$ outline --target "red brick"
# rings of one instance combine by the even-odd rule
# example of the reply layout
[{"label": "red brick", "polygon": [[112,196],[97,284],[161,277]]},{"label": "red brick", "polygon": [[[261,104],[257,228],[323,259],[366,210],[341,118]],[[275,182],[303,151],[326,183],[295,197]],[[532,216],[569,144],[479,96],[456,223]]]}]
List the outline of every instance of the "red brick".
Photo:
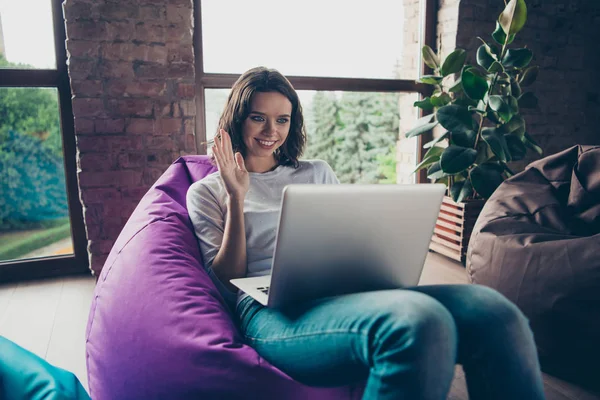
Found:
[{"label": "red brick", "polygon": [[150,136],[146,138],[146,148],[149,150],[156,150],[154,149],[160,150],[176,148],[177,147],[175,142],[171,136]]},{"label": "red brick", "polygon": [[90,268],[93,273],[96,277],[100,275],[100,273],[108,257],[108,254],[90,254],[89,258]]},{"label": "red brick", "polygon": [[182,120],[178,118],[174,118],[170,119],[163,119],[159,121],[159,128],[157,133],[162,134],[180,133],[182,125]]},{"label": "red brick", "polygon": [[72,102],[74,117],[106,117],[106,112],[102,99],[86,98],[75,98]]},{"label": "red brick", "polygon": [[195,131],[195,119],[193,118],[186,118],[184,121],[184,134],[187,135],[194,135]]},{"label": "red brick", "polygon": [[132,39],[148,43],[164,43],[166,40],[166,31],[164,26],[151,23],[147,21],[145,22],[138,22],[135,26],[135,31]]},{"label": "red brick", "polygon": [[189,78],[194,77],[194,69],[192,63],[171,63],[168,67],[168,78]]},{"label": "red brick", "polygon": [[160,117],[173,117],[173,105],[174,104],[170,103],[157,102],[154,107],[155,109],[155,116]]},{"label": "red brick", "polygon": [[196,152],[196,139],[194,135],[188,135],[185,135],[185,149],[186,151],[190,151],[194,153]]},{"label": "red brick", "polygon": [[196,115],[196,104],[194,100],[183,100],[179,102],[183,115],[183,116],[187,117]]},{"label": "red brick", "polygon": [[69,76],[72,81],[81,81],[87,79],[95,74],[95,68],[97,64],[97,60],[91,59],[85,59],[70,57],[69,60],[69,64],[68,68],[69,72]]},{"label": "red brick", "polygon": [[[162,6],[149,5],[145,5],[140,7],[139,12],[139,18],[141,21],[158,20],[166,20],[166,8]],[[164,4],[162,1],[159,3]]]},{"label": "red brick", "polygon": [[130,62],[114,61],[101,59],[98,65],[98,73],[100,77],[107,78],[133,78],[134,76],[133,64]]},{"label": "red brick", "polygon": [[92,57],[93,58],[98,57],[99,52],[100,44],[97,42],[86,40],[80,40],[68,39],[66,42],[66,46],[69,56],[74,57],[88,58]]},{"label": "red brick", "polygon": [[138,152],[134,153],[130,152],[128,153],[118,154],[118,166],[121,168],[136,168],[143,167],[145,163],[145,158],[144,154]]},{"label": "red brick", "polygon": [[151,153],[147,154],[146,158],[149,166],[164,165],[169,165],[176,159],[174,159],[171,151],[167,150],[168,151],[158,151]]},{"label": "red brick", "polygon": [[115,136],[109,137],[110,150],[112,154],[117,154],[122,152],[131,151],[135,150],[138,151],[143,149],[143,135],[128,135],[126,136]]},{"label": "red brick", "polygon": [[117,201],[121,200],[121,193],[117,190],[113,188],[100,188],[96,189],[88,189],[81,191],[81,197],[83,202],[87,204],[97,203],[102,204],[108,201]]},{"label": "red brick", "polygon": [[194,63],[194,57],[193,48],[190,46],[180,46],[174,43],[169,45],[168,52],[168,56],[167,58],[168,62],[179,62]]},{"label": "red brick", "polygon": [[126,170],[122,170],[118,171],[111,171],[89,172],[81,172],[79,176],[80,187],[83,188],[91,187],[116,186],[137,186],[141,184],[142,175],[142,171]]},{"label": "red brick", "polygon": [[121,118],[117,119],[99,119],[95,121],[95,129],[96,133],[107,133],[105,134],[124,133],[125,124],[125,120]]},{"label": "red brick", "polygon": [[162,82],[134,81],[130,81],[128,82],[116,79],[106,82],[106,94],[111,97],[151,97],[153,98],[165,95],[166,89],[166,83]]},{"label": "red brick", "polygon": [[167,27],[167,42],[175,42],[181,45],[187,45],[192,44],[192,31],[190,26],[184,29],[177,24],[172,24]]},{"label": "red brick", "polygon": [[186,26],[191,25],[192,15],[193,17],[192,8],[190,7],[184,7],[177,5],[172,5],[170,4],[166,6],[167,20],[171,23],[183,24],[181,26]]},{"label": "red brick", "polygon": [[149,187],[147,186],[141,186],[137,187],[126,187],[121,189],[121,194],[123,199],[128,199],[133,202],[139,202],[144,195],[148,192]]},{"label": "red brick", "polygon": [[93,17],[92,8],[91,4],[87,3],[79,2],[75,2],[75,3],[71,1],[63,5],[65,18],[68,23],[76,21],[82,19],[90,19]]},{"label": "red brick", "polygon": [[155,168],[151,168],[149,167],[144,170],[143,178],[143,182],[148,185],[151,185],[155,183],[162,174],[164,171],[164,169]]},{"label": "red brick", "polygon": [[94,120],[92,119],[80,118],[76,118],[74,119],[75,127],[75,132],[77,135],[86,134],[90,134],[94,133]]},{"label": "red brick", "polygon": [[138,134],[150,134],[154,133],[155,125],[155,120],[151,119],[132,118],[128,120],[126,130],[127,133]]},{"label": "red brick", "polygon": [[133,69],[136,77],[141,78],[162,79],[166,77],[169,71],[169,66],[155,63],[139,62],[135,62],[133,65]]},{"label": "red brick", "polygon": [[75,21],[67,23],[66,30],[67,28],[67,35],[68,39],[97,41],[107,40],[109,38],[107,26],[106,22],[102,21],[92,21],[87,20],[83,21]]},{"label": "red brick", "polygon": [[104,18],[108,20],[124,20],[137,18],[139,15],[139,9],[137,6],[129,4],[118,4],[108,3],[106,4],[98,4],[98,10],[99,14]]},{"label": "red brick", "polygon": [[109,100],[108,104],[108,108],[113,116],[132,116],[147,117],[152,115],[153,107],[153,103],[151,100],[141,99],[117,99],[113,100]]},{"label": "red brick", "polygon": [[106,23],[106,35],[108,39],[113,41],[120,40],[126,41],[131,39],[133,35],[134,29],[134,23],[127,21],[110,21]]},{"label": "red brick", "polygon": [[82,153],[93,152],[98,152],[109,151],[110,147],[109,141],[106,137],[90,136],[76,136],[77,149]]},{"label": "red brick", "polygon": [[79,168],[83,171],[105,171],[114,169],[115,166],[113,161],[111,155],[105,152],[100,153],[80,153],[78,160]]},{"label": "red brick", "polygon": [[177,87],[177,94],[179,98],[185,99],[194,98],[196,90],[195,89],[195,84],[179,83]]},{"label": "red brick", "polygon": [[103,222],[102,237],[114,240],[116,239],[122,230],[125,223],[122,217],[116,217],[104,218]]},{"label": "red brick", "polygon": [[87,97],[101,97],[103,93],[102,81],[88,80],[84,80],[82,81],[76,80],[71,82],[71,87],[73,95],[80,98]]}]

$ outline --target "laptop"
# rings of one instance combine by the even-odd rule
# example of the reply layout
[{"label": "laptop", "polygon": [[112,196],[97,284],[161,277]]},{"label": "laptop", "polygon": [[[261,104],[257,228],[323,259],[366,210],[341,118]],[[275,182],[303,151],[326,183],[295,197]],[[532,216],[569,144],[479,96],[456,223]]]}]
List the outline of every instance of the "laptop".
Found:
[{"label": "laptop", "polygon": [[348,184],[294,184],[284,187],[274,253],[270,275],[246,278],[232,279],[231,283],[264,305],[278,309],[291,305],[326,297],[358,292],[415,286],[419,281],[446,187],[442,184],[378,185]]}]

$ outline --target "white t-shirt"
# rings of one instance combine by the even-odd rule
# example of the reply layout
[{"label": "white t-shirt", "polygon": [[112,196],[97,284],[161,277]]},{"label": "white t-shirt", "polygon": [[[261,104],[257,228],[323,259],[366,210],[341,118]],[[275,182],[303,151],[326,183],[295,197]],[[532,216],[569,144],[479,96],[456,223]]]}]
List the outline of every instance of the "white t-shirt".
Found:
[{"label": "white t-shirt", "polygon": [[[283,189],[287,184],[335,184],[340,183],[330,166],[323,160],[299,160],[299,167],[279,166],[274,170],[263,173],[250,173],[250,181],[249,190],[244,200],[244,217],[246,238],[247,276],[252,277],[269,274],[274,251],[277,227]],[[212,263],[220,248],[223,238],[227,211],[227,194],[218,171],[191,185],[187,193],[187,207],[200,247],[204,266],[218,289],[228,302],[233,302],[237,296],[221,283],[212,271]],[[245,297],[239,292],[238,301]]]}]

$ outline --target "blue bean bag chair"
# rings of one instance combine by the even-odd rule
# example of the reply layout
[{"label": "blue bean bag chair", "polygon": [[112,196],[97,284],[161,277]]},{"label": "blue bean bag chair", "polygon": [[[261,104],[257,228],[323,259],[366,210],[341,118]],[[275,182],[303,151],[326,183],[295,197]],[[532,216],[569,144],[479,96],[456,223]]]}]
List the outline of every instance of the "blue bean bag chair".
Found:
[{"label": "blue bean bag chair", "polygon": [[89,396],[75,375],[68,371],[51,365],[44,360],[0,335],[0,399],[5,400],[90,400]]}]

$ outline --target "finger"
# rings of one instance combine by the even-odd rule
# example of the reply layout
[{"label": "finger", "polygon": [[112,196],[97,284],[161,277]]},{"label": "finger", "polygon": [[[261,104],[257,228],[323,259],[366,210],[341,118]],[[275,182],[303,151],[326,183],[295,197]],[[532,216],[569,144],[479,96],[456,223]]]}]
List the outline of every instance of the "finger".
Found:
[{"label": "finger", "polygon": [[215,144],[212,148],[212,153],[213,151],[214,158],[217,164],[218,169],[221,170],[222,164],[222,160],[221,153],[217,145]]},{"label": "finger", "polygon": [[230,136],[227,131],[223,130],[221,130],[222,134],[222,147],[224,156],[226,156],[229,161],[233,161],[234,157],[232,146],[232,144]]},{"label": "finger", "polygon": [[240,152],[236,152],[235,154],[235,158],[237,165],[239,169],[245,172],[247,172],[245,165],[245,161],[244,161],[243,157]]}]

